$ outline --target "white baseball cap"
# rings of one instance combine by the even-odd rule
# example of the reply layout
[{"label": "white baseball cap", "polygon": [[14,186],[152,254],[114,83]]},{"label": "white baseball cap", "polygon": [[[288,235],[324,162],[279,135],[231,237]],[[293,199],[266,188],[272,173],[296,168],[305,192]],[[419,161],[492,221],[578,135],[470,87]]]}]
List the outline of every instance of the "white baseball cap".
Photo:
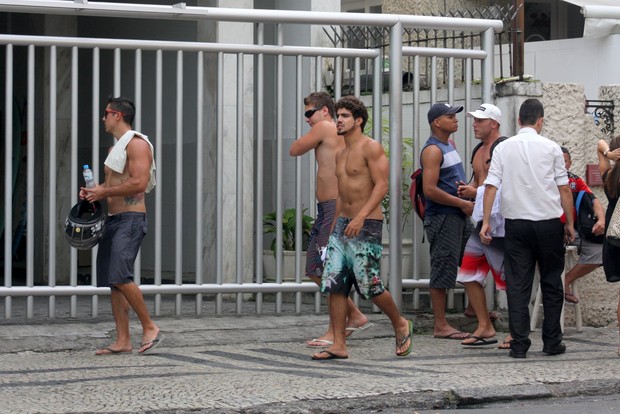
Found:
[{"label": "white baseball cap", "polygon": [[467,112],[466,116],[481,119],[490,119],[494,120],[500,124],[501,124],[501,119],[502,117],[500,109],[496,106],[491,104],[487,104],[485,103],[480,106],[476,111]]}]

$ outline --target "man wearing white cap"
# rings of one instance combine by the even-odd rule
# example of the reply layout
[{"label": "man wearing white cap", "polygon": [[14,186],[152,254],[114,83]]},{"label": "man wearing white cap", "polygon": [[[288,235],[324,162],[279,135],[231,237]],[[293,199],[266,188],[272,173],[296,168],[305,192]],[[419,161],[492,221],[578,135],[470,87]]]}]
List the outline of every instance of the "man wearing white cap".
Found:
[{"label": "man wearing white cap", "polygon": [[[503,221],[498,214],[498,233],[493,240],[493,245],[486,246],[481,243],[477,232],[473,232],[467,243],[462,263],[456,280],[465,285],[473,315],[478,319],[478,326],[471,336],[461,343],[465,346],[483,346],[497,343],[495,330],[491,320],[492,315],[488,312],[484,285],[489,269],[495,278],[498,289],[505,290],[505,283],[503,279],[503,236]],[[471,185],[461,184],[458,188],[459,196],[468,199],[477,199],[472,217],[476,222],[480,222],[482,218],[482,197],[484,193],[484,187],[483,183],[488,173],[492,149],[495,143],[500,141],[500,135],[501,111],[494,105],[484,103],[476,110],[465,114],[473,119],[474,136],[481,141],[476,147],[472,156],[473,179]],[[470,316],[467,308],[465,312],[466,316]]]}]

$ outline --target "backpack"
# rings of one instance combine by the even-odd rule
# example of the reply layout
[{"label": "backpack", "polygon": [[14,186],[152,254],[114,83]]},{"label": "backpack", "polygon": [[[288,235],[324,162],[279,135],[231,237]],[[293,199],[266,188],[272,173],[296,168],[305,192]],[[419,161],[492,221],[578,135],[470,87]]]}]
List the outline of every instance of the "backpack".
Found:
[{"label": "backpack", "polygon": [[425,216],[425,211],[426,201],[423,190],[422,169],[423,168],[419,168],[411,174],[411,185],[409,191],[410,196],[413,208],[420,219],[423,221]]},{"label": "backpack", "polygon": [[603,243],[605,235],[594,235],[591,231],[597,220],[593,207],[593,203],[595,199],[594,195],[583,190],[577,193],[575,203],[576,215],[575,228],[580,237],[595,243]]}]

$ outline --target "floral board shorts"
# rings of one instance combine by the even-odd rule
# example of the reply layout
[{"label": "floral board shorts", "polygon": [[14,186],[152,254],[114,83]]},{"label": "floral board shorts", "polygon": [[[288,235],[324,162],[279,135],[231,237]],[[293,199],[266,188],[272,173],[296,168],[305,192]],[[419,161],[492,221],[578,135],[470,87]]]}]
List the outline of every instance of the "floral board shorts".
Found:
[{"label": "floral board shorts", "polygon": [[333,232],[329,239],[321,289],[322,293],[336,293],[348,296],[352,287],[355,286],[358,293],[366,299],[370,299],[383,293],[385,289],[380,277],[380,261],[382,253],[381,239],[382,235],[382,220],[366,219],[358,237],[348,237],[344,235],[344,230],[352,219],[339,217]]}]

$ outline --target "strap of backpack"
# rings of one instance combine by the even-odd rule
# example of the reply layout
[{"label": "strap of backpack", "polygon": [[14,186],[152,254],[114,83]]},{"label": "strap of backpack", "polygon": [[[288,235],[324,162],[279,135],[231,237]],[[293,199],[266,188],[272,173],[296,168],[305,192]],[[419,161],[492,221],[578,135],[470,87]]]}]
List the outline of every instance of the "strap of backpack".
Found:
[{"label": "strap of backpack", "polygon": [[582,200],[585,193],[585,190],[582,190],[578,193],[575,204],[577,219],[579,216],[579,212],[581,201]]}]

